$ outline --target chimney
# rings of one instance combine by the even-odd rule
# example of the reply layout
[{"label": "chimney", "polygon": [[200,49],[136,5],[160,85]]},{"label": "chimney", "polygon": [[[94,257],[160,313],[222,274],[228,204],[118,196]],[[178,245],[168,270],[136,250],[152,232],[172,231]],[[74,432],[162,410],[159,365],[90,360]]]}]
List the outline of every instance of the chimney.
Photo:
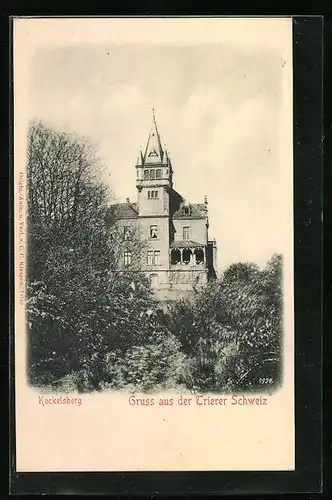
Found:
[{"label": "chimney", "polygon": [[127,196],[126,201],[126,203],[130,203],[130,200]]}]

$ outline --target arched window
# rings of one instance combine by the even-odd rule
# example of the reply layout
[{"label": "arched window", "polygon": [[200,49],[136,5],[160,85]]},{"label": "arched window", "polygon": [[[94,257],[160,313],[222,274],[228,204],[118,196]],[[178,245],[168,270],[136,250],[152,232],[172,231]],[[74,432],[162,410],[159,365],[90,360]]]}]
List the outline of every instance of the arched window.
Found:
[{"label": "arched window", "polygon": [[190,262],[192,253],[190,249],[189,248],[185,248],[183,251],[182,257],[183,261],[185,264],[189,264]]},{"label": "arched window", "polygon": [[181,260],[181,253],[179,249],[173,248],[171,251],[171,264],[174,265],[180,262]]},{"label": "arched window", "polygon": [[144,178],[145,180],[149,179],[149,170],[144,170]]},{"label": "arched window", "polygon": [[150,179],[155,179],[155,170],[153,169],[151,170],[150,171]]},{"label": "arched window", "polygon": [[194,252],[196,260],[196,264],[199,264],[204,262],[204,254],[203,249],[199,248],[196,248]]},{"label": "arched window", "polygon": [[157,169],[156,172],[156,179],[160,179],[162,175],[161,174],[161,169]]},{"label": "arched window", "polygon": [[151,274],[149,278],[150,283],[150,287],[153,288],[159,287],[158,286],[158,275],[156,274]]}]

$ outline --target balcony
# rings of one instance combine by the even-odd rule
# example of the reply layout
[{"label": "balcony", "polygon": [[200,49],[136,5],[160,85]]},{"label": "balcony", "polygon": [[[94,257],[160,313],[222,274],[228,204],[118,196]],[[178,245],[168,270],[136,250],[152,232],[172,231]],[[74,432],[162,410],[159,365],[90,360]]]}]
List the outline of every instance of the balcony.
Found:
[{"label": "balcony", "polygon": [[170,251],[170,265],[171,269],[182,269],[187,267],[192,268],[198,268],[202,269],[206,267],[206,248],[204,244],[201,244],[191,240],[184,240],[180,241],[175,241],[171,244]]}]

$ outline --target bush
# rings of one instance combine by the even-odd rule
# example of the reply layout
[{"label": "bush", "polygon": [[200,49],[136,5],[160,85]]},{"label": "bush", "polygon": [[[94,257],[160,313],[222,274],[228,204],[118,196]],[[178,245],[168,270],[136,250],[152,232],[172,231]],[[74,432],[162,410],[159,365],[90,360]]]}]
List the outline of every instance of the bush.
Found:
[{"label": "bush", "polygon": [[167,389],[180,385],[190,385],[192,381],[191,365],[190,361],[180,350],[180,343],[171,335],[159,336],[155,337],[154,343],[138,346],[133,346],[126,351],[124,359],[116,352],[109,352],[105,357],[104,374],[105,379],[102,384],[102,388],[121,389],[133,389],[144,392]]}]

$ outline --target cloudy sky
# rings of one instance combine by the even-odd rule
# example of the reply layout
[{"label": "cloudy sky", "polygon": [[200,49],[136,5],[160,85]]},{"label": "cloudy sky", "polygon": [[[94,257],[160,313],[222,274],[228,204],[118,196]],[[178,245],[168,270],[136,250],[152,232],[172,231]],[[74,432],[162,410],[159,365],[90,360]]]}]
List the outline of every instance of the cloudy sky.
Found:
[{"label": "cloudy sky", "polygon": [[[210,238],[216,237],[218,248],[218,269],[223,269],[232,262],[252,260],[262,266],[273,252],[284,252],[291,233],[291,155],[289,151],[290,121],[289,95],[285,92],[285,73],[290,74],[289,47],[285,47],[285,23],[270,30],[265,28],[248,44],[242,27],[235,25],[229,37],[195,40],[185,43],[175,37],[170,44],[154,35],[140,40],[111,37],[100,40],[87,36],[74,41],[64,37],[61,43],[35,44],[29,56],[27,97],[29,118],[36,118],[61,131],[72,131],[87,138],[97,145],[105,166],[105,179],[114,190],[119,201],[136,200],[135,165],[140,146],[145,146],[151,124],[153,104],[162,141],[169,149],[174,171],[174,188],[190,201],[202,203],[206,194],[209,202]],[[269,30],[274,43],[266,43]]]}]

